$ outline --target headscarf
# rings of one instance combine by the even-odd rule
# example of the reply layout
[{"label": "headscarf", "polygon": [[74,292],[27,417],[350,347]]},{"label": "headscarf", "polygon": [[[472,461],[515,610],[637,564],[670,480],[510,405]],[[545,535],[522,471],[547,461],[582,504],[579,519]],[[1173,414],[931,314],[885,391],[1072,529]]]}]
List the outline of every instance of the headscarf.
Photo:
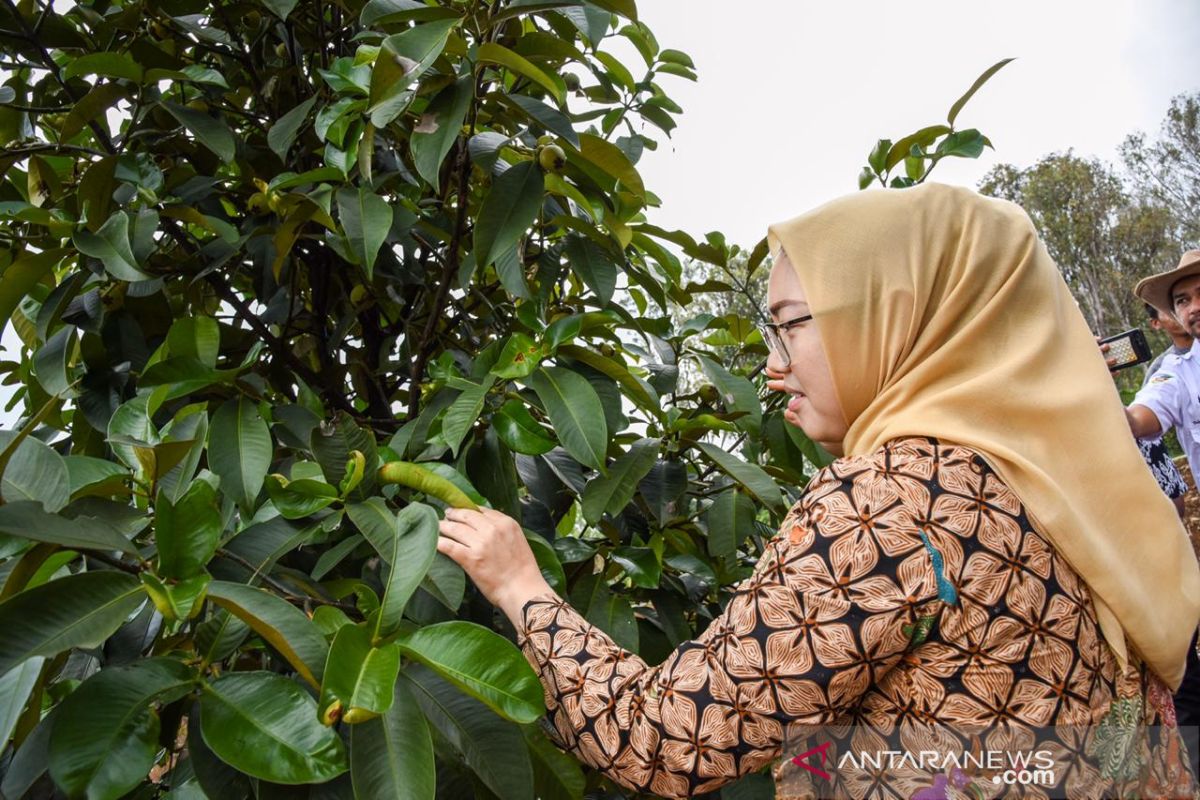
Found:
[{"label": "headscarf", "polygon": [[769,227],[770,251],[784,250],[797,273],[821,337],[838,398],[849,428],[843,444],[846,457],[874,453],[897,436],[927,436],[976,450],[1024,504],[1028,517],[1089,586],[1102,632],[1121,665],[1127,664],[1126,636],[1148,667],[1173,689],[1181,682],[1187,648],[1200,620],[1200,568],[1178,515],[1151,475],[1130,432],[1117,391],[1092,333],[1028,216],[1017,205],[957,187],[929,184],[907,189],[867,191],[839,198],[803,215]]}]

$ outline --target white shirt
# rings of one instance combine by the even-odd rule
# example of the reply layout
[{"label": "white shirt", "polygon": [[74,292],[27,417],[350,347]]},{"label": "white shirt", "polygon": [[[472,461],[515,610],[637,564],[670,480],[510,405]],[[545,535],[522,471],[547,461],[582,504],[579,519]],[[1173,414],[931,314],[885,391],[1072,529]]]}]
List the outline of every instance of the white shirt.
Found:
[{"label": "white shirt", "polygon": [[[1189,351],[1183,354],[1170,353],[1164,359],[1160,367],[1136,395],[1130,405],[1144,405],[1154,413],[1162,427],[1162,433],[1173,427],[1194,475],[1200,475],[1200,339],[1196,339]],[[1160,434],[1156,434],[1148,439],[1157,438]]]}]

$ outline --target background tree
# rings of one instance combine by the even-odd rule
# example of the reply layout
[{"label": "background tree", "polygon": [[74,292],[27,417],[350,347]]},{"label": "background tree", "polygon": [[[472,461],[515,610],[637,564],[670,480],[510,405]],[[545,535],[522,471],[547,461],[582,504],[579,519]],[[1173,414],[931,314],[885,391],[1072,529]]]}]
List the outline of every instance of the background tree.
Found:
[{"label": "background tree", "polygon": [[1131,134],[1121,147],[1121,155],[1136,191],[1171,209],[1180,242],[1190,249],[1200,246],[1200,92],[1173,97],[1157,138],[1151,140],[1142,132]]},{"label": "background tree", "polygon": [[[0,436],[0,788],[5,796],[178,797],[573,797],[614,787],[555,748],[539,725],[543,694],[504,621],[435,547],[437,513],[447,504],[485,503],[519,517],[550,584],[623,645],[654,662],[705,627],[752,564],[823,454],[759,400],[760,383],[730,371],[705,336],[737,326],[745,353],[766,356],[743,322],[699,314],[677,327],[670,313],[704,293],[682,281],[678,252],[720,265],[733,256],[722,241],[654,227],[644,215],[657,202],[636,167],[680,112],[663,87],[696,76],[686,54],[659,46],[631,0],[145,2],[0,0],[0,218],[0,315],[23,343],[3,368],[20,422]],[[679,391],[682,364],[704,371],[717,396]],[[614,36],[634,45],[634,64],[611,54]],[[766,776],[751,776],[744,792],[770,791]]]}]

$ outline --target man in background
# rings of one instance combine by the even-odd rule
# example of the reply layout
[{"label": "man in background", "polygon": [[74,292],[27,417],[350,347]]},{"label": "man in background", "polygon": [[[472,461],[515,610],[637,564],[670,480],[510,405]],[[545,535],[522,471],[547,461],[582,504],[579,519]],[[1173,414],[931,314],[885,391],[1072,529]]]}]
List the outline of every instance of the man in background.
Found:
[{"label": "man in background", "polygon": [[[1168,452],[1163,436],[1157,438],[1137,440],[1143,456],[1163,491],[1172,500],[1181,518],[1185,514],[1183,497],[1188,487],[1181,474]],[[1146,303],[1145,307],[1151,329],[1166,332],[1171,340],[1171,346],[1158,355],[1147,367],[1142,384],[1143,389],[1148,384],[1168,355],[1182,356],[1189,352],[1194,342],[1192,335],[1170,314],[1162,313],[1153,305]]]}]

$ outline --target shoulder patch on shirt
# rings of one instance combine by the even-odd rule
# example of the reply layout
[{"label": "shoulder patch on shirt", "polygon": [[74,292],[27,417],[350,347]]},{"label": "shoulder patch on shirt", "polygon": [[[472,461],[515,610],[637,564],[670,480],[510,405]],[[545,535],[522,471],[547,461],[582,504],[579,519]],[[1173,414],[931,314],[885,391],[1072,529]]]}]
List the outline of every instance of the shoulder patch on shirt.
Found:
[{"label": "shoulder patch on shirt", "polygon": [[1168,373],[1158,372],[1149,379],[1148,385],[1153,384],[1164,383],[1173,380],[1175,376]]}]

